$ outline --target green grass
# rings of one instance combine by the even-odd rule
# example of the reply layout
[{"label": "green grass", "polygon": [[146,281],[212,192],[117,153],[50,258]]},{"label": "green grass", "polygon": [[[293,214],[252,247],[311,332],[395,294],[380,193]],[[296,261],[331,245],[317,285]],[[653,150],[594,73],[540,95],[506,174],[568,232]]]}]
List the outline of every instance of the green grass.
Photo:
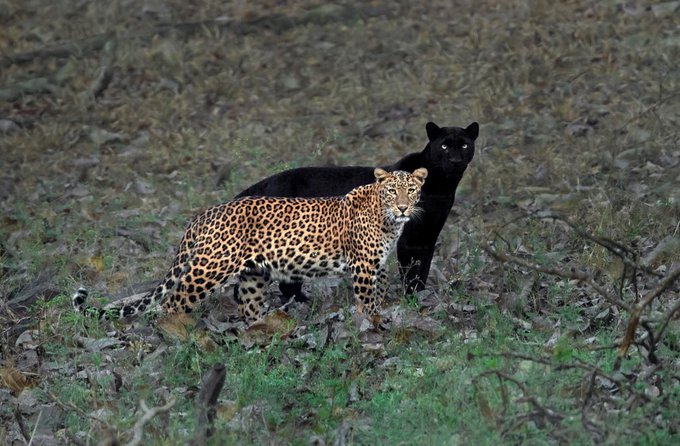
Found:
[{"label": "green grass", "polygon": [[[619,359],[614,345],[621,340],[630,315],[612,308],[607,317],[596,317],[609,306],[589,286],[494,260],[482,249],[489,246],[548,267],[586,271],[616,294],[623,265],[615,255],[561,223],[535,217],[542,211],[558,211],[586,233],[615,240],[643,258],[669,236],[677,238],[680,201],[677,191],[678,92],[677,15],[611,2],[402,2],[376,17],[355,16],[281,30],[264,28],[243,36],[231,27],[271,13],[298,17],[312,11],[323,16],[336,7],[315,2],[165,2],[138,14],[113,3],[96,7],[66,0],[35,9],[13,0],[0,12],[2,57],[115,30],[119,36],[111,83],[97,102],[82,98],[101,65],[101,51],[84,51],[68,59],[42,58],[0,69],[0,89],[62,70],[71,76],[52,90],[0,103],[0,118],[16,121],[23,127],[0,135],[0,287],[2,331],[0,371],[23,365],[16,339],[27,328],[40,330],[39,363],[24,368],[41,403],[52,404],[51,392],[63,403],[77,406],[56,423],[85,443],[105,439],[105,427],[87,414],[100,413],[124,442],[130,439],[141,398],[157,406],[173,394],[178,402],[166,416],[158,416],[147,426],[144,444],[185,444],[195,431],[195,394],[205,373],[218,362],[228,369],[212,444],[308,444],[316,437],[331,445],[341,435],[351,444],[674,444],[680,428],[677,318],[672,318],[653,365],[646,356],[642,327],[627,357]],[[443,125],[481,124],[476,154],[458,190],[456,205],[440,236],[428,293],[391,300],[400,311],[432,318],[444,328],[435,335],[409,326],[383,334],[383,350],[363,347],[364,336],[349,322],[312,325],[309,319],[295,321],[322,344],[325,329],[351,333],[311,349],[304,340],[274,338],[270,345],[246,348],[231,336],[193,327],[188,339],[159,338],[138,327],[92,322],[72,313],[70,295],[79,284],[90,287],[95,305],[130,285],[162,277],[185,226],[198,210],[229,199],[247,186],[283,169],[307,165],[384,165],[425,146],[424,124],[431,120]],[[180,32],[132,40],[125,35],[164,22],[189,22],[229,16],[229,24],[186,35]],[[586,415],[600,433],[585,428],[580,415],[593,367],[628,384],[613,392],[604,380],[595,386]],[[635,287],[628,278],[619,297],[632,305],[657,285],[654,276],[638,271]],[[518,384],[499,377],[496,371],[520,382],[540,404],[566,415],[558,424],[534,415]],[[124,335],[127,348],[90,351],[79,346],[78,337],[97,339]],[[644,316],[655,330],[674,300],[667,291]],[[649,267],[664,272],[678,257],[678,244],[669,243]],[[0,412],[0,443],[16,419],[3,402]],[[13,299],[35,286],[28,311],[11,305]],[[351,301],[345,281],[331,298],[340,307]],[[312,319],[329,306],[318,298],[310,304]],[[99,141],[104,132],[122,134],[121,140]],[[23,413],[30,432],[38,412]],[[585,125],[585,136],[572,135],[573,125]],[[122,227],[134,236],[116,235]],[[435,312],[426,299],[441,304]]]}]

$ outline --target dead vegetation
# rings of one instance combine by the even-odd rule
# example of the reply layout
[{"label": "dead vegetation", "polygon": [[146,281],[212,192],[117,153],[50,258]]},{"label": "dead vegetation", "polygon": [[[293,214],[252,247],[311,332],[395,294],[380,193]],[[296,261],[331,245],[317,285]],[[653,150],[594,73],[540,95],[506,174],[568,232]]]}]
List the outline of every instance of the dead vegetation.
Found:
[{"label": "dead vegetation", "polygon": [[[680,197],[680,15],[677,2],[373,2],[354,4],[313,2],[78,2],[6,1],[0,9],[0,140],[1,276],[0,437],[8,444],[85,444],[93,441],[174,443],[214,441],[333,444],[539,442],[670,443],[679,429]],[[428,119],[445,126],[481,122],[479,144],[440,242],[428,289],[417,296],[401,296],[395,279],[382,333],[350,321],[348,291],[342,282],[327,280],[312,285],[311,305],[280,302],[264,322],[248,328],[232,320],[231,291],[223,290],[198,317],[161,320],[153,330],[142,320],[131,325],[93,325],[72,314],[67,296],[81,283],[102,294],[121,297],[145,290],[163,273],[187,220],[200,208],[225,200],[256,180],[290,166],[317,164],[385,164],[423,147]]]}]

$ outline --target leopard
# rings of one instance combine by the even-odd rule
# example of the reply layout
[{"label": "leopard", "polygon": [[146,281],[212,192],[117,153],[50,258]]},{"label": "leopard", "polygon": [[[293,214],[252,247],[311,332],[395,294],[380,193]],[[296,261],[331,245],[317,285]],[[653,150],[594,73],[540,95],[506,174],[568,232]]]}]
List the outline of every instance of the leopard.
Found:
[{"label": "leopard", "polygon": [[374,168],[374,182],[354,189],[343,196],[308,198],[262,197],[243,197],[210,207],[197,215],[189,224],[182,237],[170,268],[164,278],[152,291],[123,302],[113,302],[101,308],[87,304],[88,290],[81,286],[71,298],[75,310],[92,318],[115,320],[153,311],[160,314],[190,313],[217,287],[225,284],[232,277],[236,278],[235,296],[239,315],[248,324],[264,318],[266,309],[265,292],[273,280],[293,281],[335,274],[350,273],[357,314],[363,314],[375,321],[388,290],[387,260],[407,222],[417,217],[420,211],[418,204],[422,187],[428,174],[427,169],[419,168],[411,173],[403,171],[388,172],[380,168]]}]

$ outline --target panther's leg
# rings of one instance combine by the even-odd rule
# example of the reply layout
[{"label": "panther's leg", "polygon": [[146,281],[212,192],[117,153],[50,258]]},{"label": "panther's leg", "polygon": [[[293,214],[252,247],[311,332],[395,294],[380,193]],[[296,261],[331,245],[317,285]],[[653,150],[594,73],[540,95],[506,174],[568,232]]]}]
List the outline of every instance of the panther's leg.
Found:
[{"label": "panther's leg", "polygon": [[430,246],[421,246],[415,247],[402,244],[400,239],[397,250],[401,277],[407,294],[410,294],[424,289],[429,272],[434,251],[434,245]]},{"label": "panther's leg", "polygon": [[279,281],[279,288],[285,300],[287,301],[294,297],[296,301],[301,303],[308,302],[309,298],[302,290],[302,281],[295,281],[291,282]]},{"label": "panther's leg", "polygon": [[246,269],[240,273],[238,277],[239,281],[237,288],[237,294],[236,299],[240,316],[248,323],[251,323],[263,316],[264,293],[271,280],[271,276],[269,271],[258,269]]}]

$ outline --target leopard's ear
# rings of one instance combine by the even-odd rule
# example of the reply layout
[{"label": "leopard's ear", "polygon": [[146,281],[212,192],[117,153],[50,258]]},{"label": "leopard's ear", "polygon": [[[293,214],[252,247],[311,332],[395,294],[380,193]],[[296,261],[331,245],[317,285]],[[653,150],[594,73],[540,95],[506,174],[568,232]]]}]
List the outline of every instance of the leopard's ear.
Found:
[{"label": "leopard's ear", "polygon": [[421,186],[423,185],[428,174],[428,172],[426,168],[417,168],[413,173],[413,175],[420,184]]},{"label": "leopard's ear", "polygon": [[429,140],[432,141],[438,137],[441,133],[441,129],[438,125],[433,122],[428,122],[426,125],[426,130],[428,137]]},{"label": "leopard's ear", "polygon": [[374,173],[374,175],[377,181],[380,182],[384,181],[390,175],[388,172],[381,168],[375,168]]},{"label": "leopard's ear", "polygon": [[466,129],[465,127],[465,131],[467,134],[473,141],[476,140],[479,134],[479,126],[477,122],[472,122]]}]

